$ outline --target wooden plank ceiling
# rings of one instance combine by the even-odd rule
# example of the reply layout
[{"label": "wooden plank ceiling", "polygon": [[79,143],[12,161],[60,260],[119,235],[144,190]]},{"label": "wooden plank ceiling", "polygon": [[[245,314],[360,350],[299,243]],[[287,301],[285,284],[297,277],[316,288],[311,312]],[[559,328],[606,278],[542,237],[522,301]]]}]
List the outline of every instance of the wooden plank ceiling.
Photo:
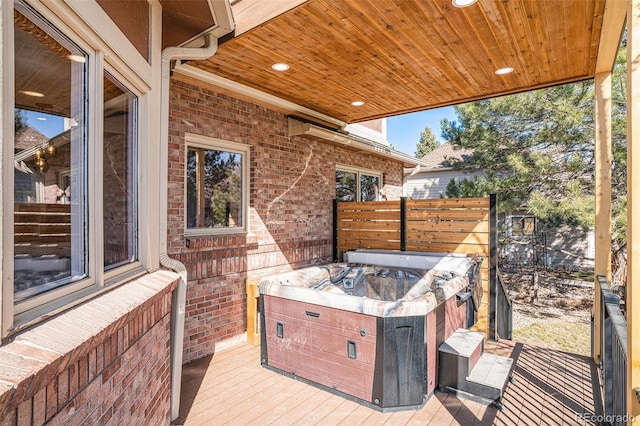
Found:
[{"label": "wooden plank ceiling", "polygon": [[[481,0],[467,8],[455,8],[449,0],[309,0],[250,29],[221,44],[216,55],[207,60],[194,62],[190,65],[349,123],[448,105],[589,78],[594,76],[605,0]],[[246,8],[233,17],[240,28],[244,20],[253,20],[256,8]],[[291,67],[285,72],[272,71],[271,65],[277,62],[287,63]],[[496,76],[495,71],[503,67],[514,67],[514,73]],[[250,0],[231,2],[236,12],[242,3]],[[351,102],[364,100],[364,106],[354,107]]]}]

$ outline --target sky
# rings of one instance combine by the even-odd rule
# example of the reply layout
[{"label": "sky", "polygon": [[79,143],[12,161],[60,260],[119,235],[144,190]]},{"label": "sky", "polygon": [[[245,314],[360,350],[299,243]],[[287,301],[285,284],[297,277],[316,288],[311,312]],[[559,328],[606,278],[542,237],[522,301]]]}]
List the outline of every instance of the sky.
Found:
[{"label": "sky", "polygon": [[456,115],[453,107],[445,107],[435,109],[391,117],[387,118],[387,139],[395,149],[412,156],[415,154],[416,146],[420,139],[420,135],[424,130],[426,126],[429,126],[439,143],[445,142],[441,137],[440,120],[446,118],[450,121],[456,121]]},{"label": "sky", "polygon": [[64,120],[61,118],[50,114],[39,112],[28,111],[24,110],[23,115],[27,125],[37,130],[48,138],[52,138],[64,131]]}]

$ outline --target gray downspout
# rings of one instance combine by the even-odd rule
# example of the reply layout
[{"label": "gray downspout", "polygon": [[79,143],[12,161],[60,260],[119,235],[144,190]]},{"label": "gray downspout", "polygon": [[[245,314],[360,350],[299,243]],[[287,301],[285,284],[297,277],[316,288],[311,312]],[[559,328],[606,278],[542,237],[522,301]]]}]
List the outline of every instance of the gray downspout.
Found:
[{"label": "gray downspout", "polygon": [[161,124],[160,137],[160,200],[159,204],[160,224],[160,252],[159,259],[161,266],[172,270],[180,275],[180,283],[172,295],[171,340],[171,420],[175,420],[179,416],[183,351],[186,295],[187,272],[184,264],[168,256],[167,251],[167,201],[168,179],[168,140],[169,118],[169,93],[171,66],[171,61],[180,59],[193,60],[202,60],[213,56],[217,50],[217,38],[210,33],[205,36],[205,45],[201,48],[192,48],[170,47],[164,49],[162,53],[161,74]]}]

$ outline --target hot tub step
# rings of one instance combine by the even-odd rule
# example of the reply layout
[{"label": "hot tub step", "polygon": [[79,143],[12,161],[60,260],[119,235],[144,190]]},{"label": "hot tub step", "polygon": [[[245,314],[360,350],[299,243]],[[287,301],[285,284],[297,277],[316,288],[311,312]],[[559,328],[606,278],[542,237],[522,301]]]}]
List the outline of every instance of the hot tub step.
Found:
[{"label": "hot tub step", "polygon": [[501,356],[484,353],[481,357],[469,376],[467,377],[464,390],[470,393],[492,401],[498,401],[501,397],[510,375],[513,362],[513,359]]},{"label": "hot tub step", "polygon": [[490,403],[499,401],[506,386],[511,370],[513,359],[505,357],[483,353],[484,334],[463,329],[458,329],[439,347],[439,385],[442,390],[465,394],[467,396],[475,396],[478,400]]},{"label": "hot tub step", "polygon": [[445,383],[448,385],[453,385],[469,376],[483,352],[484,348],[484,333],[474,332],[464,329],[457,329],[446,341],[441,344],[439,348],[440,366],[440,383]]}]

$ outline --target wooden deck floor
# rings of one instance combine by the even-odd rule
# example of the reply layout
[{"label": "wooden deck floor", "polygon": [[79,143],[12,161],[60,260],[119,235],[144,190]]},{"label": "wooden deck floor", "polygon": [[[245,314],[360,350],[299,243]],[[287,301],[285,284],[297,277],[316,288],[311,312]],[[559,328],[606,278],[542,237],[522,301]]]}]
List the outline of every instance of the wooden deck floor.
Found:
[{"label": "wooden deck floor", "polygon": [[379,425],[492,425],[580,425],[596,423],[584,415],[601,414],[599,398],[594,398],[597,383],[595,366],[588,357],[503,341],[484,345],[487,352],[510,356],[515,359],[514,382],[509,384],[503,397],[504,410],[500,411],[473,401],[438,392],[419,410],[390,413],[381,413],[315,387],[283,376],[261,367],[259,362],[260,348],[244,344],[220,352],[184,366],[180,418],[173,424],[182,425]]}]

